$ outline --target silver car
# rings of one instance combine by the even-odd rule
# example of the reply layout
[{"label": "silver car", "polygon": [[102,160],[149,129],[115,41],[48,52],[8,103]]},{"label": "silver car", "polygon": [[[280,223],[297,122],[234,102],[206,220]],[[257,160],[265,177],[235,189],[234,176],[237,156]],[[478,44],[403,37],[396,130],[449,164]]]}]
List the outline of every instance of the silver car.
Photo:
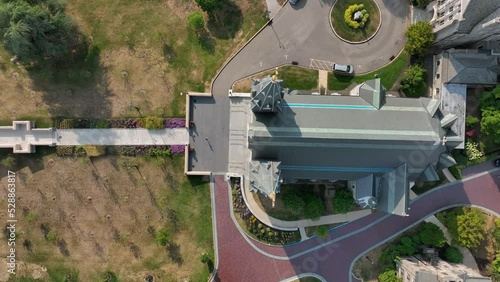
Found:
[{"label": "silver car", "polygon": [[354,73],[354,69],[352,65],[332,64],[332,71],[338,73],[348,74],[352,74]]}]

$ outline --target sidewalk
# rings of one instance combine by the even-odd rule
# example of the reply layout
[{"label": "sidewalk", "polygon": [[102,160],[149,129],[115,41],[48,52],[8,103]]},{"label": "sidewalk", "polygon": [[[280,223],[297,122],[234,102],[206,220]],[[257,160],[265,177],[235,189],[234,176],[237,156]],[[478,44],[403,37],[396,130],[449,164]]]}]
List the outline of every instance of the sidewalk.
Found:
[{"label": "sidewalk", "polygon": [[278,12],[281,8],[281,5],[278,4],[277,0],[266,0],[267,9],[269,14],[269,18],[273,18]]},{"label": "sidewalk", "polygon": [[183,128],[155,130],[151,130],[140,128],[133,129],[57,129],[56,135],[57,141],[57,145],[181,145],[188,144],[188,130]]}]

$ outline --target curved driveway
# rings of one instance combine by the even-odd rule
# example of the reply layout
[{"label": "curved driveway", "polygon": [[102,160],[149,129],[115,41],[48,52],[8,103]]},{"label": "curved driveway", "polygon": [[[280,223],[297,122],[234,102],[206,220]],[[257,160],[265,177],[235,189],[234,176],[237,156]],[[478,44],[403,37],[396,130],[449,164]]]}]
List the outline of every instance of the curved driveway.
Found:
[{"label": "curved driveway", "polygon": [[475,205],[493,213],[500,214],[500,169],[495,169],[474,175],[464,180],[445,185],[421,196],[412,202],[410,216],[406,217],[376,213],[333,230],[329,232],[329,236],[325,239],[314,238],[289,247],[271,247],[252,240],[241,234],[239,228],[232,218],[230,189],[222,176],[215,176],[215,184],[212,192],[215,203],[213,212],[218,246],[218,257],[219,261],[215,281],[277,281],[303,273],[316,273],[324,277],[327,281],[336,282],[345,282],[351,280],[351,267],[356,259],[371,249],[387,241],[422,221],[427,216],[453,206]]}]

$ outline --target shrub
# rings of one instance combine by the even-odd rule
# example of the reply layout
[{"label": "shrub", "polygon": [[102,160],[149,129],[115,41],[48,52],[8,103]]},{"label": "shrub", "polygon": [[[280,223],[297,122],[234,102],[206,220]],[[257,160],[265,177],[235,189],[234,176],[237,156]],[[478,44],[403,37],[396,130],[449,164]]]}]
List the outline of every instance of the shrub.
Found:
[{"label": "shrub", "polygon": [[155,239],[158,244],[162,246],[166,246],[169,242],[170,238],[168,232],[169,231],[165,228],[160,228],[156,233]]},{"label": "shrub", "polygon": [[338,213],[345,213],[349,212],[355,207],[355,203],[351,191],[347,189],[344,189],[336,191],[334,198],[332,199],[332,203],[334,210]]},{"label": "shrub", "polygon": [[75,151],[75,146],[67,146],[63,145],[61,146],[57,146],[56,149],[56,154],[59,156],[73,156]]},{"label": "shrub", "polygon": [[55,242],[57,239],[57,233],[54,231],[52,230],[48,232],[46,238],[49,242]]},{"label": "shrub", "polygon": [[473,127],[479,123],[479,119],[477,117],[469,115],[467,115],[466,118],[466,125],[468,128],[472,128]]},{"label": "shrub", "polygon": [[465,152],[468,159],[470,161],[476,160],[482,157],[483,155],[483,153],[478,150],[478,146],[477,143],[473,142],[466,142],[466,150]]},{"label": "shrub", "polygon": [[203,14],[202,14],[198,12],[193,12],[195,13],[191,13],[188,17],[188,22],[191,27],[196,30],[199,30],[203,28],[205,24]]},{"label": "shrub", "polygon": [[37,214],[33,212],[29,212],[27,216],[26,217],[28,222],[31,223],[37,220],[38,219],[38,215]]},{"label": "shrub", "polygon": [[328,235],[328,227],[326,226],[322,226],[318,227],[316,234],[321,238],[326,238]]},{"label": "shrub", "polygon": [[171,156],[171,149],[169,148],[165,150],[156,149],[154,148],[150,148],[148,152],[149,155],[155,157],[164,157]]},{"label": "shrub", "polygon": [[419,236],[421,240],[422,243],[428,246],[437,248],[441,247],[446,243],[446,239],[442,230],[436,225],[432,223],[428,222],[422,225],[419,229]]},{"label": "shrub", "polygon": [[115,273],[109,270],[102,275],[103,279],[102,281],[105,282],[117,282],[118,280]]},{"label": "shrub", "polygon": [[400,255],[412,255],[416,253],[417,251],[415,242],[409,237],[403,237],[398,245],[395,246],[395,247]]},{"label": "shrub", "polygon": [[283,202],[286,209],[295,214],[301,214],[303,211],[305,204],[304,200],[296,193],[293,192],[283,193]]},{"label": "shrub", "polygon": [[63,119],[58,122],[56,127],[60,129],[65,129],[74,128],[74,120],[72,119]]},{"label": "shrub", "polygon": [[95,126],[95,128],[110,128],[110,122],[107,120],[101,120],[97,121],[97,122]]},{"label": "shrub", "polygon": [[12,156],[10,155],[2,159],[1,163],[3,166],[8,168],[14,166],[16,162],[15,158]]},{"label": "shrub", "polygon": [[200,257],[200,261],[205,264],[209,262],[210,260],[210,258],[208,254],[206,253],[202,253],[202,255]]},{"label": "shrub", "polygon": [[95,157],[105,155],[106,153],[106,146],[90,145],[84,145],[83,148],[87,156],[91,157]]},{"label": "shrub", "polygon": [[446,249],[445,256],[446,260],[452,263],[462,263],[463,261],[463,255],[457,247],[451,246]]},{"label": "shrub", "polygon": [[136,124],[147,129],[155,130],[164,129],[165,127],[164,119],[163,118],[155,117],[147,117],[145,118],[139,119]]},{"label": "shrub", "polygon": [[[346,10],[344,14],[344,20],[347,25],[355,29],[362,28],[365,26],[369,18],[369,15],[365,9],[363,4],[353,4],[355,5],[350,5]],[[356,20],[352,19],[354,18],[354,14],[359,11],[361,12],[360,18]]]},{"label": "shrub", "polygon": [[304,209],[304,216],[309,219],[316,220],[320,218],[323,215],[325,208],[323,201],[320,198],[310,197],[306,202]]}]

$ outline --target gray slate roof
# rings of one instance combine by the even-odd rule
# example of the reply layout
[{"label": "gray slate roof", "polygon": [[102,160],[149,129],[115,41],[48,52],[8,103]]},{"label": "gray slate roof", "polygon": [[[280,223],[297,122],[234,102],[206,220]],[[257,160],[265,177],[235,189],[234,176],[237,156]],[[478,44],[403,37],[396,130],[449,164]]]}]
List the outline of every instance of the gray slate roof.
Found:
[{"label": "gray slate roof", "polygon": [[250,173],[249,174],[250,191],[261,192],[267,196],[273,193],[278,193],[279,191],[281,180],[281,173],[279,169],[280,162],[270,161],[252,160],[254,161],[250,161],[249,168]]},{"label": "gray slate roof", "polygon": [[380,109],[385,102],[386,94],[386,90],[381,84],[380,79],[374,79],[365,82],[360,86],[359,91],[359,96],[377,109]]},{"label": "gray slate roof", "polygon": [[441,74],[443,83],[477,85],[495,85],[497,81],[497,74],[495,70],[498,65],[498,61],[497,57],[484,53],[451,52],[450,52],[445,52],[442,61],[442,74]]},{"label": "gray slate roof", "polygon": [[252,98],[251,103],[252,107],[252,111],[257,112],[275,112],[281,110],[281,104],[284,93],[284,90],[282,86],[282,80],[278,80],[271,78],[269,75],[264,78],[252,81],[251,96]]}]

